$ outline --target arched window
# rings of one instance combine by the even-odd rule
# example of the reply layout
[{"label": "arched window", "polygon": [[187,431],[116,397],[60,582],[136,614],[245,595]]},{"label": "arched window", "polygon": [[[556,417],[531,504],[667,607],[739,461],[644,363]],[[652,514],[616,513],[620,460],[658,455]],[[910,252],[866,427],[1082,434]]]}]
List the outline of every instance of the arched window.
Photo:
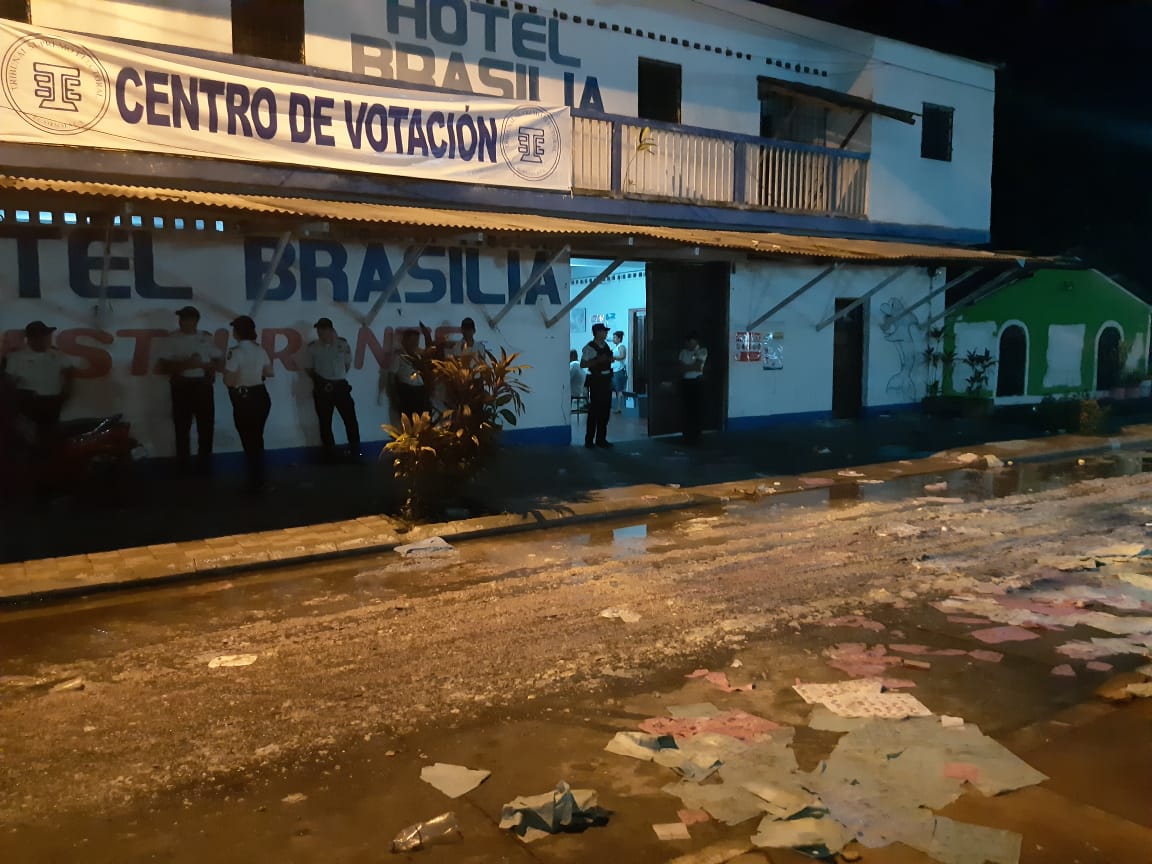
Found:
[{"label": "arched window", "polygon": [[1005,327],[1001,334],[999,342],[999,356],[997,370],[996,396],[1021,396],[1025,394],[1026,384],[1028,344],[1027,333],[1022,326],[1013,324]]},{"label": "arched window", "polygon": [[1102,391],[1109,390],[1119,385],[1123,359],[1120,355],[1121,332],[1117,326],[1107,326],[1101,332],[1097,341],[1096,364],[1096,389]]}]

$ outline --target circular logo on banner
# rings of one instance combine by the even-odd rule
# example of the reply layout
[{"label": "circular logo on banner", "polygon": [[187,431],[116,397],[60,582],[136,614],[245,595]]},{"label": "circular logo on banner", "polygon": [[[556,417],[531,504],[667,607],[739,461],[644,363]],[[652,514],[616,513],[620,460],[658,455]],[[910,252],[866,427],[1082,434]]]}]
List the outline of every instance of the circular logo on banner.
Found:
[{"label": "circular logo on banner", "polygon": [[557,170],[562,155],[563,141],[559,126],[548,111],[539,107],[529,105],[516,108],[505,118],[500,139],[501,152],[509,168],[518,176],[528,181],[537,182],[545,180]]},{"label": "circular logo on banner", "polygon": [[62,39],[40,35],[29,35],[14,43],[4,57],[2,87],[12,108],[29,124],[45,132],[60,135],[72,135],[94,127],[107,112],[110,96],[110,83],[106,71],[94,55],[83,47]]}]

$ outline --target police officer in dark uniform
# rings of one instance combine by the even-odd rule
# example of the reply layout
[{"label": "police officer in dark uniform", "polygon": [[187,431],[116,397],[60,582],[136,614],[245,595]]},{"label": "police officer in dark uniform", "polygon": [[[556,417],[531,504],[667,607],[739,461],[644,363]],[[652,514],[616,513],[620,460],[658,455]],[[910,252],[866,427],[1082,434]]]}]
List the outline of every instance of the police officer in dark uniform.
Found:
[{"label": "police officer in dark uniform", "polygon": [[167,338],[159,364],[160,371],[170,377],[173,422],[178,467],[186,471],[191,465],[190,432],[194,421],[197,428],[198,449],[195,466],[197,473],[208,474],[211,470],[215,417],[213,382],[224,352],[216,347],[212,333],[199,330],[200,313],[195,307],[186,306],[176,311],[179,329]]},{"label": "police officer in dark uniform", "polygon": [[350,458],[357,459],[360,455],[360,435],[351,385],[345,378],[352,365],[351,347],[345,339],[337,335],[332,320],[324,316],[315,323],[318,339],[309,343],[306,349],[307,371],[313,382],[313,401],[318,420],[319,430],[325,460],[334,461],[337,455],[332,427],[333,412],[338,411],[345,428]]},{"label": "police officer in dark uniform", "polygon": [[270,412],[271,402],[263,380],[272,376],[272,362],[267,352],[258,344],[255,322],[248,316],[240,316],[231,322],[236,343],[226,354],[223,378],[233,407],[234,422],[246,457],[249,492],[260,492],[265,484],[264,428]]},{"label": "police officer in dark uniform", "polygon": [[613,446],[606,439],[606,431],[611,411],[613,350],[607,343],[608,327],[602,323],[592,325],[593,339],[582,350],[580,366],[588,372],[589,405],[588,410],[585,443],[586,448],[598,447],[607,449]]}]

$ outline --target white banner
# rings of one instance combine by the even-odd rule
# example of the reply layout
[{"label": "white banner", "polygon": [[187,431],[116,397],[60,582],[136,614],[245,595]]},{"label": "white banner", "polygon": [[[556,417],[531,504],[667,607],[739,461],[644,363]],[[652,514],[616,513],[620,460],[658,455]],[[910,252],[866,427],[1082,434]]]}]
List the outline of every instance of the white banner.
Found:
[{"label": "white banner", "polygon": [[0,24],[0,50],[3,56],[2,86],[9,110],[0,110],[0,140],[19,143],[68,145],[314,167],[488,185],[568,191],[571,187],[571,122],[569,110],[499,99],[407,91],[258,69],[128,45],[87,36],[4,22]]}]

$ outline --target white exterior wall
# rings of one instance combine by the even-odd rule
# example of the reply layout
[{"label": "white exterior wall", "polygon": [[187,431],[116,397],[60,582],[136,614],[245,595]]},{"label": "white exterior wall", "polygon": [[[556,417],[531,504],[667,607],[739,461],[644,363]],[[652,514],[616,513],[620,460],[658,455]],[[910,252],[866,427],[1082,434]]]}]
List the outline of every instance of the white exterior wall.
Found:
[{"label": "white exterior wall", "polygon": [[[636,116],[637,58],[644,57],[682,65],[682,123],[754,136],[759,131],[758,77],[764,75],[836,89],[919,113],[925,101],[956,108],[952,163],[920,159],[921,128],[878,116],[865,122],[852,146],[871,145],[868,215],[871,221],[987,231],[989,222],[995,72],[988,66],[738,0],[641,0],[628,4],[599,0],[560,0],[537,7],[541,16],[523,31],[537,36],[514,51],[511,18],[492,19],[492,45],[488,45],[484,14],[469,10],[460,31],[450,10],[441,14],[442,33],[466,33],[466,45],[445,44],[422,18],[422,35],[410,18],[397,18],[397,33],[389,32],[386,1],[305,0],[305,57],[307,64],[347,72],[362,72],[395,83],[407,78],[431,81],[435,85],[495,95],[505,86],[513,98],[529,100],[529,75],[539,75],[538,100],[555,106],[566,103],[565,72],[572,76],[571,100],[575,107],[598,92],[606,113]],[[31,0],[33,24],[226,52],[231,50],[230,2],[221,0]],[[367,68],[353,61],[352,34],[387,42],[387,59]],[[484,83],[478,66],[482,61],[510,63],[514,69],[490,73],[508,84]],[[436,0],[401,0],[407,8],[436,9]],[[670,43],[672,38],[725,50],[722,54]],[[464,0],[446,0],[448,9],[466,7]],[[472,4],[512,16],[515,10]],[[408,53],[395,56],[396,43],[409,45]],[[567,14],[569,20],[552,19],[553,8]],[[829,72],[827,77],[801,71],[805,67]],[[642,29],[645,35],[625,34],[623,27]],[[793,66],[791,70],[774,65],[778,59]],[[669,41],[646,38],[649,31]]]},{"label": "white exterior wall", "polygon": [[[315,338],[314,323],[320,316],[332,317],[338,333],[350,341],[356,360],[350,378],[364,442],[384,440],[380,425],[391,421],[380,370],[390,367],[398,339],[394,331],[425,324],[455,339],[461,318],[474,317],[480,338],[494,351],[523,352],[523,362],[531,366],[522,379],[532,388],[518,430],[554,429],[553,438],[568,435],[568,328],[563,321],[546,330],[541,319],[556,312],[569,296],[568,263],[561,260],[552,269],[555,293],[514,307],[494,332],[485,318],[498,312],[509,293],[508,249],[481,249],[475,270],[480,284],[469,288],[468,266],[462,267],[464,286],[452,277],[445,250],[428,249],[415,270],[399,284],[403,302],[386,302],[369,328],[361,323],[380,294],[355,298],[365,253],[363,242],[343,242],[349,260],[343,269],[348,279],[349,302],[334,302],[331,279],[316,279],[316,300],[301,299],[298,241],[288,254],[296,263],[280,272],[297,285],[290,295],[281,278],[273,279],[268,296],[254,316],[265,347],[274,352],[274,376],[268,383],[273,408],[265,434],[270,450],[319,444],[309,378],[292,367],[291,341],[302,345]],[[162,335],[175,329],[175,310],[190,302],[201,310],[201,329],[216,332],[218,340],[230,338],[229,320],[252,311],[253,274],[246,264],[243,238],[209,234],[175,238],[154,234],[155,285],[191,289],[178,299],[149,299],[139,296],[143,275],[131,242],[113,243],[108,300],[101,311],[99,300],[75,293],[66,240],[39,241],[39,298],[20,297],[16,240],[0,238],[0,338],[9,350],[22,344],[24,325],[38,319],[58,328],[54,344],[80,361],[80,377],[64,418],[123,413],[132,425],[133,433],[155,457],[173,455],[173,440],[167,377],[153,372],[163,349]],[[240,450],[226,390],[218,377],[216,388],[216,452]],[[86,251],[91,258],[81,278],[99,284],[103,241],[94,240]],[[535,257],[530,250],[520,250],[519,281],[527,280]],[[393,270],[399,267],[405,253],[403,246],[384,246]],[[435,303],[415,302],[439,285],[445,286],[447,296]],[[476,287],[493,296],[483,304],[469,301]],[[340,419],[333,422],[338,442],[344,440]],[[331,260],[322,251],[315,256],[321,267]],[[452,302],[452,294],[463,294],[462,302]]]},{"label": "white exterior wall", "polygon": [[[832,408],[834,323],[817,332],[816,325],[834,314],[836,298],[859,298],[899,267],[842,267],[755,329],[762,333],[783,332],[784,369],[766,371],[761,363],[729,361],[729,417],[734,420],[796,414],[828,413]],[[904,316],[894,327],[885,327],[885,312],[895,313],[922,299],[943,276],[931,277],[922,266],[907,271],[864,303],[864,407],[904,406],[922,398],[927,380],[922,354],[927,344],[926,320],[941,309],[942,296]],[[827,264],[757,264],[741,264],[732,277],[730,317],[732,331],[744,330],[748,324],[824,270]]]},{"label": "white exterior wall", "polygon": [[70,30],[96,35],[222,52],[232,52],[231,0],[104,0],[30,0],[31,24]]}]

